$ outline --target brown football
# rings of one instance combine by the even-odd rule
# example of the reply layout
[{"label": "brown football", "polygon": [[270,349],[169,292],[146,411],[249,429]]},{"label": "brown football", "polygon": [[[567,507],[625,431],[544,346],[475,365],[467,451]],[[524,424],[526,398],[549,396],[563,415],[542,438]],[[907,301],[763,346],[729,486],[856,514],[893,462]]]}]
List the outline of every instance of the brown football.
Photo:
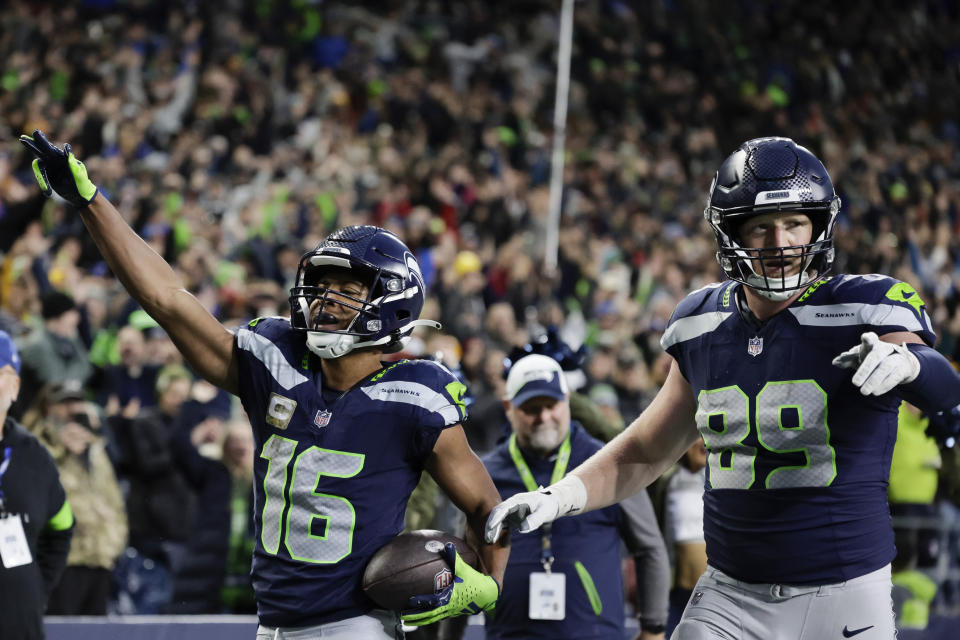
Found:
[{"label": "brown football", "polygon": [[473,567],[482,570],[478,554],[464,540],[437,530],[417,530],[399,535],[376,552],[365,568],[362,583],[362,587],[368,597],[385,609],[399,611],[408,608],[409,597],[439,592],[449,584],[453,576],[453,568],[448,566],[441,554],[446,542],[454,543],[461,558]]}]

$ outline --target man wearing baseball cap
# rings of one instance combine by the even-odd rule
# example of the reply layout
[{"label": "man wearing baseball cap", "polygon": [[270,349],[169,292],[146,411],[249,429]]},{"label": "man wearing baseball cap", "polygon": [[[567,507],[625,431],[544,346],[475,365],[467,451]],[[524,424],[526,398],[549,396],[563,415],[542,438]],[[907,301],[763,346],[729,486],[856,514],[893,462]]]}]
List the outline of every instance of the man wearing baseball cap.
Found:
[{"label": "man wearing baseball cap", "polygon": [[[670,577],[667,553],[649,498],[642,492],[629,500],[597,512],[597,517],[586,514],[560,520],[538,536],[516,536],[504,578],[503,591],[494,616],[487,618],[487,638],[597,638],[624,637],[624,596],[621,574],[620,539],[624,541],[636,561],[638,593],[636,609],[639,613],[642,640],[662,639],[667,613],[667,598]],[[508,372],[504,407],[511,429],[511,436],[482,459],[504,500],[519,492],[534,490],[557,481],[603,446],[570,417],[569,387],[559,363],[547,355],[531,354],[517,360]]]},{"label": "man wearing baseball cap", "polygon": [[21,361],[16,345],[7,333],[0,331],[0,485],[0,602],[4,611],[0,618],[0,638],[16,638],[24,640],[35,640],[44,638],[43,617],[49,595],[65,566],[73,530],[73,516],[52,457],[41,443],[7,414],[19,394]]}]

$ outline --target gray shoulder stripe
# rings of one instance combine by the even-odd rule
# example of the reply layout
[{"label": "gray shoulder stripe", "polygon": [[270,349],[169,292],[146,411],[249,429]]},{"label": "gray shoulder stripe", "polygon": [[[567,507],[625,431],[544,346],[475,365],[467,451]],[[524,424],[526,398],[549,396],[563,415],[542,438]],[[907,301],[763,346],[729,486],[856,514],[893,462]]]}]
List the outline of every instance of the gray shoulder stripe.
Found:
[{"label": "gray shoulder stripe", "polygon": [[239,347],[249,352],[261,362],[280,386],[288,390],[308,380],[308,379],[289,364],[279,348],[267,339],[247,329],[240,329],[237,334],[237,342]]},{"label": "gray shoulder stripe", "polygon": [[440,393],[423,384],[406,381],[394,381],[390,382],[382,382],[360,388],[371,400],[409,404],[439,414],[443,417],[445,425],[449,426],[461,422],[459,409]]},{"label": "gray shoulder stripe", "polygon": [[692,339],[714,330],[730,316],[733,312],[725,312],[715,311],[698,315],[681,318],[668,327],[661,338],[660,343],[664,350],[679,343]]},{"label": "gray shoulder stripe", "polygon": [[862,324],[879,326],[886,325],[901,325],[905,330],[914,332],[931,331],[926,316],[923,323],[912,310],[897,305],[853,303],[831,305],[809,306],[788,309],[800,324],[815,326],[846,326]]}]

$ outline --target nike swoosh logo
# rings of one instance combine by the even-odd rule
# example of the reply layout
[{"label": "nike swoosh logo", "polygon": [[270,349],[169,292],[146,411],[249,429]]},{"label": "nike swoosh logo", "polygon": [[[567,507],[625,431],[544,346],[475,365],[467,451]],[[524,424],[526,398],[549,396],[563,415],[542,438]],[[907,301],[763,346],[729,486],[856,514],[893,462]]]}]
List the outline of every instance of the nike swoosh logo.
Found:
[{"label": "nike swoosh logo", "polygon": [[853,630],[849,630],[847,626],[845,626],[842,632],[843,638],[850,638],[870,629],[874,627],[872,625],[859,629]]}]

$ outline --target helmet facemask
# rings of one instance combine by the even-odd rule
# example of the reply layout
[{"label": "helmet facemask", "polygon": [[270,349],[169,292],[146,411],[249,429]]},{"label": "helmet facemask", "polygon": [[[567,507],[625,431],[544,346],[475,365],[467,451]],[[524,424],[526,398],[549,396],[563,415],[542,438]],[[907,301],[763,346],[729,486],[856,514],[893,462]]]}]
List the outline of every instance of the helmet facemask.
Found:
[{"label": "helmet facemask", "polygon": [[[302,258],[298,274],[298,283],[290,291],[291,321],[293,328],[308,331],[307,343],[311,350],[324,358],[338,357],[363,346],[376,346],[380,341],[376,337],[382,326],[380,317],[381,309],[377,302],[381,297],[382,283],[397,282],[397,289],[402,282],[398,274],[387,274],[381,269],[370,269],[355,265],[347,267],[340,263],[342,259],[308,254]],[[358,297],[341,290],[320,286],[323,276],[329,274],[332,270],[338,270],[349,274],[350,279],[362,284],[366,290],[366,297]],[[342,323],[320,323],[325,316],[334,319],[338,316],[330,312],[330,306],[336,306],[349,310],[354,315],[345,328],[335,328]]]},{"label": "helmet facemask", "polygon": [[[291,328],[307,333],[306,344],[311,351],[323,359],[340,357],[360,348],[375,348],[378,352],[393,353],[400,351],[409,340],[413,329],[418,326],[441,327],[436,321],[419,319],[425,296],[424,280],[417,260],[400,239],[388,231],[370,225],[360,225],[343,228],[333,233],[316,248],[301,258],[294,287],[290,290]],[[335,280],[346,283],[324,288],[323,276],[334,277],[334,270],[340,274]],[[367,289],[365,294],[352,290],[347,281],[359,283]],[[344,315],[350,315],[350,319],[344,327]]]},{"label": "helmet facemask", "polygon": [[[716,235],[718,244],[717,259],[728,278],[746,285],[759,295],[774,301],[786,300],[818,278],[829,272],[834,260],[833,230],[841,199],[835,194],[829,175],[819,160],[807,150],[787,138],[761,138],[746,142],[725,160],[714,178],[704,216]],[[808,243],[789,246],[751,249],[743,246],[739,230],[746,221],[754,216],[777,212],[804,214],[810,219],[812,226],[811,239]],[[800,268],[794,273],[786,276],[770,273],[770,267],[777,263],[783,264],[798,260]]]}]

